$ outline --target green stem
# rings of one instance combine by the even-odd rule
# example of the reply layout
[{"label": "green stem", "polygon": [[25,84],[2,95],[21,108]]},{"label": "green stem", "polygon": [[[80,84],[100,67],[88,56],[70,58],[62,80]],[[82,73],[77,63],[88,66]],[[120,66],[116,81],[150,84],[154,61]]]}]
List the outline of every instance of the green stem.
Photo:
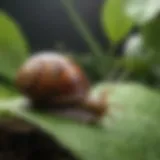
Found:
[{"label": "green stem", "polygon": [[67,11],[67,12],[75,26],[77,28],[84,38],[84,39],[88,44],[90,47],[90,48],[95,56],[99,56],[104,54],[103,50],[100,45],[95,39],[85,23],[80,17],[75,10],[72,4],[71,0],[65,1],[67,0],[61,0],[61,2],[64,6]]}]

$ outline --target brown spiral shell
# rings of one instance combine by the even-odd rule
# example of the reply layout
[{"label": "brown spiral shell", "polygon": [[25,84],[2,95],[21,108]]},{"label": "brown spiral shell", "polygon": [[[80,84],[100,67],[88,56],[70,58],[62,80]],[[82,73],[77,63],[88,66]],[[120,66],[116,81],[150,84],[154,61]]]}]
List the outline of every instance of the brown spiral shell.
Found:
[{"label": "brown spiral shell", "polygon": [[66,56],[53,52],[40,52],[30,57],[22,66],[17,73],[16,84],[19,90],[24,94],[30,98],[34,100],[47,99],[51,99],[54,101],[58,101],[66,103],[68,101],[75,101],[79,102],[83,99],[84,99],[88,92],[89,87],[89,83],[88,79],[84,73],[78,65],[72,60]]}]

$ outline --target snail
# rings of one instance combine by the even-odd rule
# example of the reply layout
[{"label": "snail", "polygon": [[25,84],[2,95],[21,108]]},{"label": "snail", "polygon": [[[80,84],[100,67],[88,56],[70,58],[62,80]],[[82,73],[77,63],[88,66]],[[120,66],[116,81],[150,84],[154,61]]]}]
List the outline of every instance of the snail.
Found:
[{"label": "snail", "polygon": [[93,115],[97,119],[99,119],[105,114],[106,108],[105,94],[102,94],[99,99],[96,100],[88,95],[91,87],[91,85],[87,77],[84,72],[78,64],[72,59],[64,55],[59,54],[54,52],[47,51],[45,52],[39,52],[33,55],[28,59],[24,63],[17,72],[16,83],[18,90],[31,100],[34,105],[33,106],[45,109],[51,108],[53,112],[58,113],[63,113],[70,116],[74,115],[76,117],[74,113],[79,110],[83,110]]}]

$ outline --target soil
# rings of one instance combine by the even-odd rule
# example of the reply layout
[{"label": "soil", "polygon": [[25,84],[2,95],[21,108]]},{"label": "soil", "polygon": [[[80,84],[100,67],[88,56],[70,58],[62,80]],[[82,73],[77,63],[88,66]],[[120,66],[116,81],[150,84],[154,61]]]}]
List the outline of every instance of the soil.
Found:
[{"label": "soil", "polygon": [[33,130],[29,132],[13,132],[3,127],[0,127],[0,160],[34,160],[38,159],[39,160],[77,160],[69,151],[65,149],[59,144],[55,141],[51,140],[49,136],[36,129]]}]

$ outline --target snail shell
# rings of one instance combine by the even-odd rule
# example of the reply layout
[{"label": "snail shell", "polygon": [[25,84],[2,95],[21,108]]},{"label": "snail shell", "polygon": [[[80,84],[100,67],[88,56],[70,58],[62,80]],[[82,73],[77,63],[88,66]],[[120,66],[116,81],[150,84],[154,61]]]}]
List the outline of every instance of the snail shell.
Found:
[{"label": "snail shell", "polygon": [[66,56],[58,54],[54,52],[38,52],[40,53],[34,55],[29,58],[19,70],[17,75],[16,84],[19,90],[23,93],[30,98],[34,100],[47,99],[51,99],[56,102],[63,103],[76,102],[78,103],[83,100],[88,93],[89,87],[89,83],[88,79],[84,73],[78,65],[72,60]]}]

